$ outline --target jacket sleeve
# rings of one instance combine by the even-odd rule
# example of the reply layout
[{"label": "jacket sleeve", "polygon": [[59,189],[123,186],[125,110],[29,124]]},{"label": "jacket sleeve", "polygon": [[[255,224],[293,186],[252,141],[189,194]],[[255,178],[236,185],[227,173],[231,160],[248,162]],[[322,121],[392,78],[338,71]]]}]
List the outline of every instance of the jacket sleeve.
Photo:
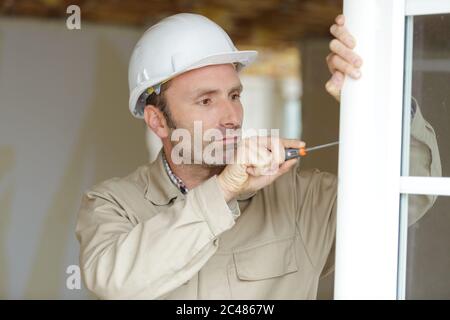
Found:
[{"label": "jacket sleeve", "polygon": [[[413,98],[413,104],[415,107],[415,114],[412,120],[411,127],[410,156],[410,165],[409,176],[419,176],[438,177],[442,176],[441,161],[435,132],[433,128],[423,117],[417,102]],[[408,198],[408,225],[410,226],[415,223],[424,216],[427,211],[432,207],[437,197],[432,195],[410,195]]]},{"label": "jacket sleeve", "polygon": [[193,277],[216,251],[218,247],[218,235],[234,226],[235,221],[214,176],[188,193],[185,200],[176,202],[171,206],[166,207],[162,213],[158,213],[146,221],[137,223],[133,221],[114,194],[106,186],[96,188],[86,193],[83,199],[77,225],[76,232],[80,245],[80,264],[85,284],[94,294],[103,299],[156,299],[161,298]]}]

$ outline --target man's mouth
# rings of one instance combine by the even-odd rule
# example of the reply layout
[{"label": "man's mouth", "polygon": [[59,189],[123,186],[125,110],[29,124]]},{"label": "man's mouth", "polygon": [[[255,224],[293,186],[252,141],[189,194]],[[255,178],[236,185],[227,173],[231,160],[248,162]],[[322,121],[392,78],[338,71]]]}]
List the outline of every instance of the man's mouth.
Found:
[{"label": "man's mouth", "polygon": [[227,144],[236,143],[238,142],[238,138],[240,137],[236,136],[230,136],[228,137],[224,137],[221,141],[223,142],[221,143]]}]

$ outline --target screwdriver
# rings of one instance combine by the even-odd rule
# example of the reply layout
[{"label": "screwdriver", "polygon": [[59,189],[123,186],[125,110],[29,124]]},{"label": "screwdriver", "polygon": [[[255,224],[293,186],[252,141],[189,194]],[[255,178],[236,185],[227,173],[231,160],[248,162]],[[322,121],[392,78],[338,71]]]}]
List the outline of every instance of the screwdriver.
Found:
[{"label": "screwdriver", "polygon": [[330,147],[339,144],[339,140],[335,142],[329,143],[312,147],[308,148],[300,147],[302,148],[285,148],[285,159],[286,161],[294,158],[301,157],[307,155],[307,152],[324,148]]}]

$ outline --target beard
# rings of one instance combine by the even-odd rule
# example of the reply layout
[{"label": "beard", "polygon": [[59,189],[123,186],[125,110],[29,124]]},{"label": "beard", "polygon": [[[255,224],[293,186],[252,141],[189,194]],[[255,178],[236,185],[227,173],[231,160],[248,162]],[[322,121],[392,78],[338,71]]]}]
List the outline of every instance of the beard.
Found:
[{"label": "beard", "polygon": [[226,143],[216,142],[212,142],[204,145],[205,149],[209,147],[212,151],[208,155],[203,154],[203,159],[202,163],[208,167],[223,167],[234,162],[235,157],[237,150],[238,142]]},{"label": "beard", "polygon": [[234,161],[235,156],[238,143],[241,138],[241,127],[230,128],[223,130],[214,127],[203,129],[203,121],[194,121],[193,126],[185,127],[180,127],[171,119],[174,126],[170,128],[170,140],[172,147],[172,161],[177,164],[189,164],[200,165],[210,167],[223,167]]},{"label": "beard", "polygon": [[221,167],[225,167],[226,165],[234,162],[239,139],[236,137],[233,139],[225,141],[221,140],[195,142],[193,138],[189,139],[183,138],[182,141],[171,141],[172,149],[172,161],[177,164],[190,164],[204,166],[210,168]]}]

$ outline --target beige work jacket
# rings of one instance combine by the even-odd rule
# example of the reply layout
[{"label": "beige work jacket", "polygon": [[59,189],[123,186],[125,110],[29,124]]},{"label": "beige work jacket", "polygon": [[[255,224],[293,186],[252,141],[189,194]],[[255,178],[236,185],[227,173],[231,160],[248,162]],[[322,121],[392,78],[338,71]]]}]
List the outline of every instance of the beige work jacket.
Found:
[{"label": "beige work jacket", "polygon": [[[226,204],[215,176],[183,195],[170,180],[164,169],[160,152],[155,162],[140,167],[127,177],[110,179],[95,186],[85,193],[79,214],[76,232],[80,245],[80,264],[85,286],[101,299],[315,299],[320,276],[333,269],[333,253],[336,225],[336,177],[332,174],[315,170],[302,170],[301,160],[295,167],[268,186],[252,194],[244,195]],[[433,129],[422,117],[419,109],[412,123],[413,138],[411,151],[417,160],[412,162],[412,174],[440,175],[440,161]],[[412,200],[416,209],[411,210],[410,223],[414,222],[431,207],[434,197],[418,196]]]}]

